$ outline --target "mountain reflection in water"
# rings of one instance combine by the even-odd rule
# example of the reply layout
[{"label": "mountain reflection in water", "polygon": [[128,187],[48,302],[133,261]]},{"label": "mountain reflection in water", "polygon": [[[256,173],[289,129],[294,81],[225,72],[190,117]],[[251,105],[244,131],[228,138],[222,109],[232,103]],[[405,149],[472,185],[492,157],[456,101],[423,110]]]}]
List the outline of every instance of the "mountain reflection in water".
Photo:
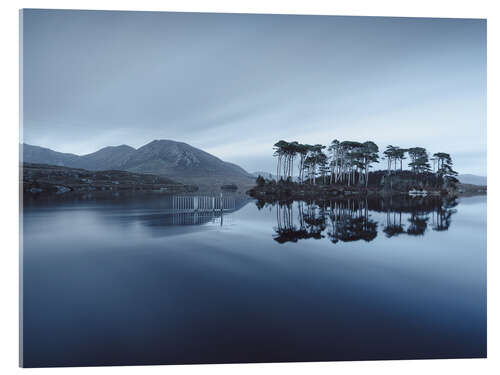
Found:
[{"label": "mountain reflection in water", "polygon": [[159,229],[174,226],[201,226],[208,223],[222,225],[230,219],[229,215],[238,210],[252,200],[247,196],[242,194],[206,192],[199,194],[190,194],[176,195],[152,193],[102,193],[98,192],[74,195],[42,197],[28,199],[24,201],[24,208],[30,210],[45,208],[63,207],[67,209],[80,208],[84,205],[94,207],[100,207],[102,212],[101,219],[108,221],[118,221],[124,224],[139,222],[145,226]]}]

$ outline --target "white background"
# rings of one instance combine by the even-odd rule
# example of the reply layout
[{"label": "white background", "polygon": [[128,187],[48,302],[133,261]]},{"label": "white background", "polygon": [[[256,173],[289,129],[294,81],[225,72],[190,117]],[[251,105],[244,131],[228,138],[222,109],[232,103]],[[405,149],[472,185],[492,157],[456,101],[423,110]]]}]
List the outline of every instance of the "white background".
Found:
[{"label": "white background", "polygon": [[[0,218],[1,222],[0,255],[0,373],[7,374],[25,373],[34,374],[96,373],[115,374],[151,373],[190,374],[198,373],[215,374],[252,373],[256,372],[296,374],[305,372],[324,374],[329,373],[352,374],[369,372],[373,374],[398,374],[447,373],[464,374],[479,373],[483,374],[500,373],[499,318],[499,240],[493,238],[500,222],[494,211],[498,206],[498,173],[494,170],[499,154],[499,96],[500,42],[499,38],[500,14],[495,5],[499,1],[446,1],[442,0],[396,1],[383,0],[371,1],[336,1],[292,0],[204,1],[173,0],[165,1],[131,0],[111,1],[11,1],[5,0],[1,3],[0,22],[1,31],[0,86],[0,148],[2,167],[1,171]],[[19,8],[48,8],[185,11],[314,14],[388,16],[478,18],[488,18],[488,246],[488,359],[346,362],[233,365],[150,366],[41,369],[18,369],[18,266],[18,146],[19,142],[18,31],[18,12]]]}]

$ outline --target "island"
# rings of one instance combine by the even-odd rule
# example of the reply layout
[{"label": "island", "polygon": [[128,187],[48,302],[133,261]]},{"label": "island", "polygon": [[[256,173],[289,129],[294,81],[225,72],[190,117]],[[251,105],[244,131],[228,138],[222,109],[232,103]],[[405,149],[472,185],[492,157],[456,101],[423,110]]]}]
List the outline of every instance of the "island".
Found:
[{"label": "island", "polygon": [[[277,160],[276,178],[265,178],[259,174],[256,180],[256,186],[247,191],[249,195],[258,199],[323,199],[336,197],[367,196],[386,196],[400,194],[406,194],[411,196],[444,195],[456,195],[486,194],[486,187],[460,183],[457,177],[458,173],[454,169],[451,155],[444,152],[436,152],[431,156],[424,147],[403,148],[398,146],[388,145],[380,159],[378,146],[373,142],[341,141],[334,139],[328,147],[320,144],[311,145],[281,140],[274,144],[274,156]],[[374,165],[384,159],[387,166],[385,170],[370,171]],[[403,168],[404,159],[408,159],[407,169]],[[298,171],[298,175],[294,177],[294,171]]]}]

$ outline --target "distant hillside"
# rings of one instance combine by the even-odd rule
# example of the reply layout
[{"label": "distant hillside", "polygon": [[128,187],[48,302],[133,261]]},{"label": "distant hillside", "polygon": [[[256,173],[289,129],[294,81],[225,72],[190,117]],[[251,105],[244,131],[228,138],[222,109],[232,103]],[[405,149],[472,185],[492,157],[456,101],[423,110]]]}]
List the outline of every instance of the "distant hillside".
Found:
[{"label": "distant hillside", "polygon": [[254,177],[240,167],[232,163],[226,162],[206,152],[184,143],[170,140],[155,140],[137,149],[126,145],[103,148],[93,153],[81,156],[67,153],[61,153],[42,147],[25,144],[21,145],[22,160],[27,163],[46,164],[74,168],[82,168],[95,171],[102,170],[119,170],[142,173],[149,173],[171,177],[181,182],[188,178],[192,184],[193,179],[216,178],[224,183],[231,182],[231,179],[250,181]]},{"label": "distant hillside", "polygon": [[20,151],[20,160],[25,162],[62,166],[71,166],[76,168],[80,168],[82,163],[81,161],[82,157],[74,154],[68,153],[62,153],[51,150],[47,148],[25,144],[22,144]]},{"label": "distant hillside", "polygon": [[462,174],[458,176],[459,181],[464,184],[469,184],[482,186],[486,186],[487,184],[487,177],[483,176],[479,176],[470,174]]},{"label": "distant hillside", "polygon": [[178,192],[195,191],[197,187],[191,186],[183,185],[165,177],[157,176],[150,174],[141,174],[115,170],[93,171],[77,168],[72,168],[42,164],[23,163],[22,168],[22,186],[24,194],[60,194],[72,192],[117,191],[149,191]]}]

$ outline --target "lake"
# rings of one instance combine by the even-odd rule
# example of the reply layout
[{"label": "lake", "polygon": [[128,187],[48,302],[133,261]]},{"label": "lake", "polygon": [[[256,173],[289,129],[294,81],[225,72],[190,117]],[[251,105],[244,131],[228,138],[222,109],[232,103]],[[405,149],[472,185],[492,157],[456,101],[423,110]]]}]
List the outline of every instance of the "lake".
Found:
[{"label": "lake", "polygon": [[344,201],[290,202],[256,201],[243,195],[225,194],[223,198],[200,194],[196,196],[166,196],[161,194],[38,201],[27,201],[22,211],[23,237],[23,357],[25,367],[154,364],[399,359],[486,357],[486,196],[453,199],[429,198],[405,198],[380,200],[353,199]]}]

